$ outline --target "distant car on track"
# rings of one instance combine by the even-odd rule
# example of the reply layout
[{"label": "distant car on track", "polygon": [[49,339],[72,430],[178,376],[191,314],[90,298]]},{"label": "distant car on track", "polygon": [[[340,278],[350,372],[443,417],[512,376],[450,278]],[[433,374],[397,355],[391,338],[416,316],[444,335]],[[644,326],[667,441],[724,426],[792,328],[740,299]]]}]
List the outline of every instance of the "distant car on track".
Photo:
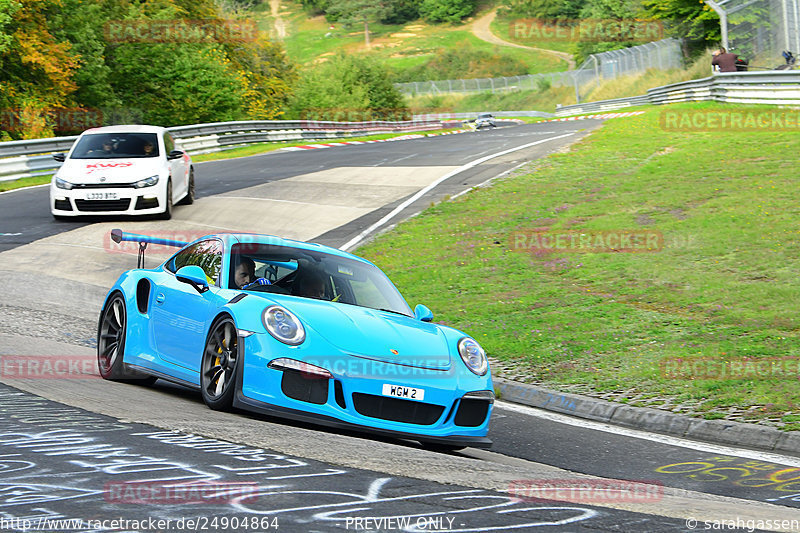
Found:
[{"label": "distant car on track", "polygon": [[478,115],[475,121],[475,128],[478,129],[488,128],[492,128],[496,127],[493,115],[489,113],[482,113]]},{"label": "distant car on track", "polygon": [[188,244],[113,230],[112,240],[182,246],[181,250],[155,269],[140,268],[123,273],[107,295],[99,318],[97,351],[101,377],[150,383],[160,378],[200,390],[203,400],[212,409],[238,408],[331,426],[355,429],[419,441],[432,448],[489,447],[488,425],[495,396],[485,352],[473,338],[453,328],[433,323],[431,310],[419,304],[413,311],[382,270],[362,258],[322,245],[253,234],[208,235]]},{"label": "distant car on track", "polygon": [[50,205],[53,216],[57,218],[85,215],[140,215],[159,214],[164,218],[170,218],[173,204],[180,202],[190,204],[194,201],[194,173],[189,155],[180,150],[176,150],[173,138],[165,128],[152,126],[126,125],[90,129],[81,134],[67,154],[54,154],[54,159],[64,163],[53,177],[50,188]]}]

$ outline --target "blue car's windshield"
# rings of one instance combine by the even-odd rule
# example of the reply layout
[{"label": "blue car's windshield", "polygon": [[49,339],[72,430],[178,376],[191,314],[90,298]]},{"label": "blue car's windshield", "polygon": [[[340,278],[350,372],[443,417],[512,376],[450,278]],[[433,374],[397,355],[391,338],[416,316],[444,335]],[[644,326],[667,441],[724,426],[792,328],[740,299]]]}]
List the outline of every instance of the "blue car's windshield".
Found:
[{"label": "blue car's windshield", "polygon": [[158,139],[155,133],[100,133],[83,135],[78,141],[70,157],[74,159],[105,159],[128,158],[141,158],[158,157],[159,153],[158,146]]},{"label": "blue car's windshield", "polygon": [[410,316],[414,316],[407,303],[384,273],[373,265],[336,255],[296,248],[254,243],[234,244],[231,250],[229,288],[251,291],[276,293],[330,301],[382,310]]}]

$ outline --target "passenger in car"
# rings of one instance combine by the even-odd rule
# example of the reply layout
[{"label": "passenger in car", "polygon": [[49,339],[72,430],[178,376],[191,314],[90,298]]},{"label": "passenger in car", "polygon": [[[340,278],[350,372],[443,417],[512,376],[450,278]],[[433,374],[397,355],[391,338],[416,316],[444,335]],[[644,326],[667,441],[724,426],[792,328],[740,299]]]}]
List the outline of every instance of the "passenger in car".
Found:
[{"label": "passenger in car", "polygon": [[293,283],[293,295],[318,299],[327,299],[326,294],[325,281],[320,273],[313,271],[306,271]]}]

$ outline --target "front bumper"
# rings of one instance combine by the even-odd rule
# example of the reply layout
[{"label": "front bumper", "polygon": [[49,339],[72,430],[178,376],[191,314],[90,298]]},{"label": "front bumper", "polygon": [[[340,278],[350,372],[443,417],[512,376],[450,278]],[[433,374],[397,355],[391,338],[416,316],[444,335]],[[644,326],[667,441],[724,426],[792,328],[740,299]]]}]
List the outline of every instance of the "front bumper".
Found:
[{"label": "front bumper", "polygon": [[[344,429],[348,429],[447,446],[489,448],[492,441],[486,437],[494,398],[490,374],[477,376],[453,362],[447,370],[436,370],[363,359],[345,354],[321,358],[302,357],[303,349],[287,348],[287,353],[271,355],[262,342],[270,342],[269,334],[255,334],[239,340],[245,348],[244,364],[240,366],[240,385],[233,404],[244,409]],[[268,364],[282,356],[310,362],[329,371],[329,378],[289,369],[269,368]],[[383,394],[383,384],[424,389],[424,401],[395,398]]]},{"label": "front bumper", "polygon": [[138,189],[130,187],[60,189],[51,184],[50,193],[50,205],[52,214],[60,216],[103,215],[142,215],[162,213],[165,205],[166,193],[161,187],[155,186]]}]

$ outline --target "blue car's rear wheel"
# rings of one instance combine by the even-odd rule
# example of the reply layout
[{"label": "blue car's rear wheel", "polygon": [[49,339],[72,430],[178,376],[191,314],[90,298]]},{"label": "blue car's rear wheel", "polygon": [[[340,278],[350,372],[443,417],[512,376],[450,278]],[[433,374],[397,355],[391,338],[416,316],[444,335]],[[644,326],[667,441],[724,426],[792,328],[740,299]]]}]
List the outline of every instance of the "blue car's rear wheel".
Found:
[{"label": "blue car's rear wheel", "polygon": [[226,316],[217,320],[210,329],[202,359],[200,380],[203,400],[211,408],[217,410],[226,410],[231,407],[235,393],[237,378],[237,366],[240,362],[240,352],[238,344],[237,329],[232,318]]},{"label": "blue car's rear wheel", "polygon": [[98,329],[97,346],[98,366],[101,377],[110,380],[122,380],[142,384],[152,384],[157,378],[148,376],[143,378],[141,374],[130,374],[125,370],[123,360],[127,321],[126,307],[124,299],[119,292],[111,297],[101,313]]}]

